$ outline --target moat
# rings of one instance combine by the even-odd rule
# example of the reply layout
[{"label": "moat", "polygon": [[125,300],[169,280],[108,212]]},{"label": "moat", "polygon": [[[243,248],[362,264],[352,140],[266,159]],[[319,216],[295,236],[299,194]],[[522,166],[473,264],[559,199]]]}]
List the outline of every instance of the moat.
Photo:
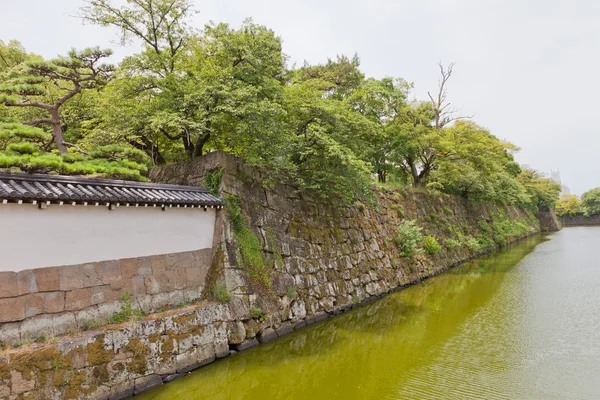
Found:
[{"label": "moat", "polygon": [[600,388],[600,270],[595,251],[600,239],[600,227],[567,228],[551,235],[536,235],[498,252],[464,264],[441,275],[341,315],[261,346],[218,361],[174,382],[139,396],[145,400],[183,398],[192,399],[470,399],[597,399]]}]

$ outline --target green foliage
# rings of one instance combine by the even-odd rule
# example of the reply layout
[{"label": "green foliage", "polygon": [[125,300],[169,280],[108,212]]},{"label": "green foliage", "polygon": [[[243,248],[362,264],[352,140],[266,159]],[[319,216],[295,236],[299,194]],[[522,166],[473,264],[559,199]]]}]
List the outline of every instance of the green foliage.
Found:
[{"label": "green foliage", "polygon": [[220,280],[215,283],[215,285],[213,289],[213,295],[216,300],[224,304],[229,302],[231,300],[232,296],[231,292],[227,289],[223,281]]},{"label": "green foliage", "polygon": [[19,171],[31,173],[50,173],[66,175],[92,175],[100,177],[128,179],[133,180],[147,180],[144,175],[147,171],[146,165],[135,161],[143,161],[146,157],[144,153],[135,149],[124,149],[117,145],[105,146],[98,147],[95,151],[88,154],[72,153],[60,154],[43,150],[44,144],[51,136],[39,128],[11,123],[0,123],[0,168],[15,171]]},{"label": "green foliage", "polygon": [[82,319],[80,322],[80,329],[84,331],[86,331],[96,329],[106,324],[106,322],[102,320],[99,320],[91,318],[89,319]]},{"label": "green foliage", "polygon": [[452,250],[458,248],[462,246],[462,244],[459,240],[451,239],[451,238],[445,240],[445,246],[448,250]]},{"label": "green foliage", "polygon": [[600,187],[589,190],[581,195],[581,203],[586,215],[595,215],[600,214]]},{"label": "green foliage", "polygon": [[559,216],[573,216],[583,214],[584,210],[583,205],[577,195],[562,195],[557,203],[556,208],[556,214]]},{"label": "green foliage", "polygon": [[209,191],[212,195],[217,196],[219,195],[219,191],[221,183],[221,180],[223,172],[223,168],[219,168],[207,174],[204,179],[204,185]]},{"label": "green foliage", "polygon": [[442,249],[441,245],[440,245],[435,237],[430,235],[428,235],[423,238],[423,247],[426,253],[431,255],[440,253]]},{"label": "green foliage", "polygon": [[486,220],[479,220],[478,219],[477,224],[481,232],[486,234],[491,232],[492,230],[492,229],[489,224]]},{"label": "green foliage", "polygon": [[464,239],[464,245],[472,251],[477,253],[481,251],[482,247],[481,242],[471,236],[466,236]]},{"label": "green foliage", "polygon": [[117,324],[126,322],[132,320],[139,320],[143,315],[140,309],[134,309],[132,305],[133,297],[132,293],[125,292],[120,295],[121,308],[119,312],[115,314],[110,317],[110,322]]},{"label": "green foliage", "polygon": [[270,288],[272,284],[270,274],[270,269],[265,261],[263,254],[263,249],[260,241],[252,231],[242,216],[241,210],[238,197],[228,195],[225,199],[231,220],[235,238],[238,245],[238,258],[241,265],[252,279],[264,285],[265,287]]},{"label": "green foliage", "polygon": [[287,294],[288,298],[292,299],[296,297],[296,288],[294,286],[290,286],[287,291]]},{"label": "green foliage", "polygon": [[254,306],[250,308],[250,316],[252,319],[256,319],[260,321],[261,322],[263,322],[268,318],[268,314],[259,307]]},{"label": "green foliage", "polygon": [[419,253],[419,247],[423,239],[423,237],[421,233],[422,229],[415,220],[403,220],[399,225],[395,233],[394,241],[401,251],[401,257],[409,258]]},{"label": "green foliage", "polygon": [[519,181],[526,190],[531,200],[527,203],[520,203],[520,205],[526,206],[537,212],[538,208],[546,209],[554,209],[559,198],[559,194],[561,190],[561,185],[554,181],[545,177],[540,173],[530,168],[524,167],[521,173],[518,177]]}]

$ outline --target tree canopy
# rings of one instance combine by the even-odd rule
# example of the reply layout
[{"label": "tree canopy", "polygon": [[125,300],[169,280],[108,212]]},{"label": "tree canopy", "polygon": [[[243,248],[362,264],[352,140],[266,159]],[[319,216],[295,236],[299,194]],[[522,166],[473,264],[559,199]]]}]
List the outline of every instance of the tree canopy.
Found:
[{"label": "tree canopy", "polygon": [[231,153],[270,172],[266,179],[288,181],[316,196],[347,203],[372,197],[374,184],[417,186],[470,198],[537,209],[554,206],[560,187],[531,168],[521,167],[513,160],[517,147],[500,139],[468,117],[460,115],[451,104],[450,90],[454,65],[439,65],[440,85],[423,100],[413,98],[413,84],[399,77],[369,78],[361,71],[359,57],[340,55],[319,64],[287,65],[287,57],[282,51],[282,41],[275,32],[248,19],[238,27],[213,22],[197,30],[190,21],[196,11],[191,0],[127,0],[118,4],[110,0],[88,0],[79,15],[87,23],[118,28],[120,43],[139,43],[140,51],[122,60],[116,67],[101,63],[111,51],[91,48],[48,61],[28,53],[16,40],[0,44],[0,167],[14,170],[74,174],[93,174],[143,180],[148,167],[196,158],[207,152],[219,150]]}]

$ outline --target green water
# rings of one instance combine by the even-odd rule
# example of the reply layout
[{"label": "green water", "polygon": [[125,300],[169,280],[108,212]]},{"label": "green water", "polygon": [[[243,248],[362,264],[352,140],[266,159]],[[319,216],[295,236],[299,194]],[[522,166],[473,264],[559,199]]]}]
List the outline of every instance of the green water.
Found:
[{"label": "green water", "polygon": [[538,235],[502,251],[468,263],[427,281],[269,343],[218,361],[187,376],[140,396],[144,400],[174,399],[468,399],[600,399],[600,260],[597,255],[600,248],[600,227],[571,228],[546,236]]}]

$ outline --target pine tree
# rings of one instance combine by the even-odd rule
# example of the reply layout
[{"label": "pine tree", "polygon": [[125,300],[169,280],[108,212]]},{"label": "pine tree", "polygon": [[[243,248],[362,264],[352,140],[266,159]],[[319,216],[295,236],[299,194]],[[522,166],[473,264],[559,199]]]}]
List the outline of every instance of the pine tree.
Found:
[{"label": "pine tree", "polygon": [[[100,60],[110,55],[112,51],[95,48],[79,52],[72,50],[67,57],[60,57],[51,61],[41,60],[30,60],[16,66],[0,75],[0,103],[8,107],[34,108],[46,113],[48,117],[27,121],[22,124],[13,122],[0,122],[0,168],[31,173],[55,173],[67,175],[92,175],[111,178],[119,178],[137,180],[146,180],[147,164],[148,158],[144,152],[136,149],[115,144],[100,146],[88,152],[77,145],[64,141],[60,109],[66,102],[84,90],[100,88],[106,84],[114,67],[106,64],[98,65]],[[42,130],[41,126],[50,126],[52,134]]]}]

